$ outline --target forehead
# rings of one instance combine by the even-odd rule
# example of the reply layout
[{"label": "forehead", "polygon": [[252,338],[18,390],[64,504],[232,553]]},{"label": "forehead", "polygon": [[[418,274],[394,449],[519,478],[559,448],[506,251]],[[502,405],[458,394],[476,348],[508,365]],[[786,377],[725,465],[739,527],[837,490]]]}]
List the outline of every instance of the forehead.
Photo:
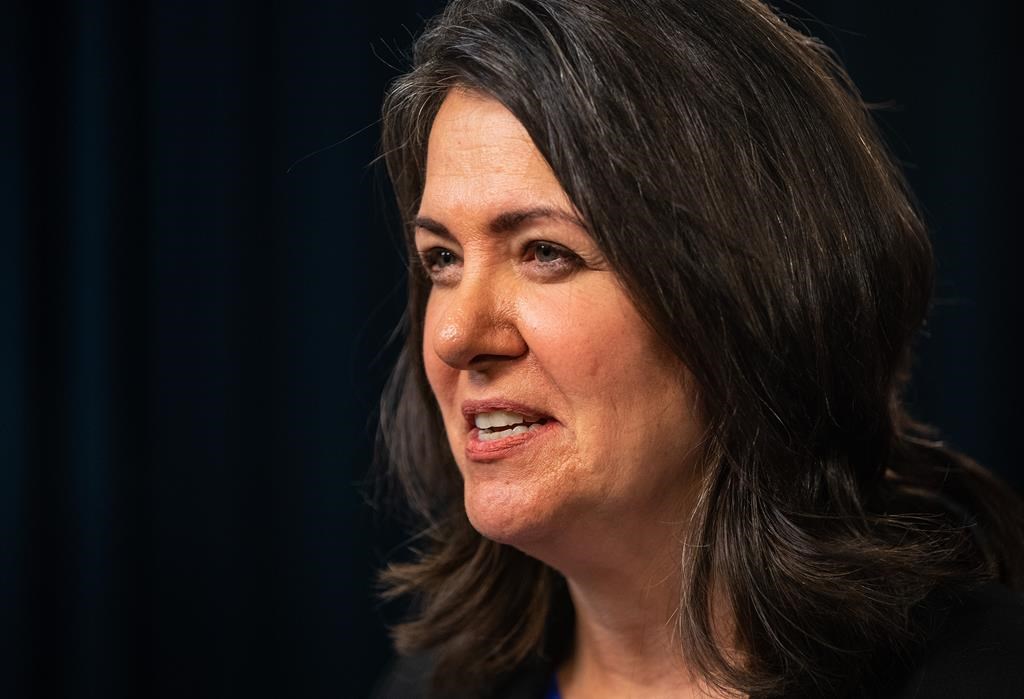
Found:
[{"label": "forehead", "polygon": [[429,135],[425,183],[420,212],[424,215],[462,209],[486,210],[527,204],[555,206],[568,204],[567,198],[551,169],[520,122],[499,102],[486,96],[463,90],[453,90],[446,97],[435,118]]}]

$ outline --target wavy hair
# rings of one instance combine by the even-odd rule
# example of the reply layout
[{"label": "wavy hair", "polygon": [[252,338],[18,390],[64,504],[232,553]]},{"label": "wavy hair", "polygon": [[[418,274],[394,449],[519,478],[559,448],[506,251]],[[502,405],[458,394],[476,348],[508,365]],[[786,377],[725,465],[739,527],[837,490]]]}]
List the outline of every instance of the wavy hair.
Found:
[{"label": "wavy hair", "polygon": [[[383,152],[403,218],[413,220],[424,185],[427,136],[441,100],[455,86],[495,97],[524,125],[647,322],[694,375],[707,428],[702,489],[679,552],[683,575],[678,621],[679,650],[709,684],[758,696],[855,693],[881,665],[910,651],[922,633],[917,611],[930,594],[994,577],[1020,590],[1024,521],[1018,496],[971,460],[947,448],[907,416],[901,402],[914,340],[929,309],[934,274],[930,242],[908,188],[849,78],[831,53],[756,0],[453,0],[415,42],[412,70],[390,86],[383,112]],[[434,649],[440,679],[453,676],[481,687],[536,655],[566,653],[568,636],[552,622],[572,609],[559,574],[513,548],[488,541],[471,528],[463,509],[462,484],[421,362],[423,315],[430,282],[410,264],[405,346],[383,400],[380,432],[388,462],[418,519],[421,536],[411,562],[391,565],[382,575],[386,596],[413,595],[419,601],[413,618],[393,629],[398,650]],[[734,623],[729,645],[716,627],[713,600],[724,601]]]}]

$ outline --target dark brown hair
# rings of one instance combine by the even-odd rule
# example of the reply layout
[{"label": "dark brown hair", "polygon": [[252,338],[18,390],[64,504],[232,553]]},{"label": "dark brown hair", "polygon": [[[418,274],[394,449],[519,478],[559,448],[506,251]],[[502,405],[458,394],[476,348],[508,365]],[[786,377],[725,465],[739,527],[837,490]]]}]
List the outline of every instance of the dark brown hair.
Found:
[{"label": "dark brown hair", "polygon": [[[497,98],[523,123],[646,320],[695,376],[707,431],[701,496],[687,528],[678,626],[682,652],[709,683],[755,695],[846,694],[866,685],[879,663],[908,651],[919,634],[915,612],[930,594],[993,576],[1020,590],[1023,528],[1020,500],[982,468],[946,447],[909,419],[900,404],[913,342],[929,307],[933,273],[930,243],[906,186],[849,79],[827,49],[754,0],[454,0],[416,42],[413,69],[391,86],[384,109],[383,150],[403,218],[414,219],[423,187],[427,138],[434,115],[449,89],[457,86]],[[381,433],[390,465],[420,521],[422,535],[412,562],[391,566],[383,577],[389,595],[415,594],[419,604],[415,617],[394,630],[399,651],[435,648],[440,675],[458,666],[460,681],[483,685],[551,646],[552,619],[569,604],[556,572],[514,549],[486,540],[471,528],[463,511],[462,486],[421,362],[422,320],[430,282],[410,265],[406,344],[382,405]],[[727,603],[740,653],[727,655],[713,621],[712,599]]]}]

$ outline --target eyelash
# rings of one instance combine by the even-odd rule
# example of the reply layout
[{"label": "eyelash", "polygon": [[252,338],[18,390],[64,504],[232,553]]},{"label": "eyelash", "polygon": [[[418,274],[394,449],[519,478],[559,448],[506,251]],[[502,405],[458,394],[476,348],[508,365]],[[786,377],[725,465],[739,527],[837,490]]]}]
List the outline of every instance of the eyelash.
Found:
[{"label": "eyelash", "polygon": [[[560,245],[541,240],[528,243],[523,251],[523,255],[526,261],[535,261],[543,267],[547,268],[545,272],[554,277],[566,276],[584,266],[584,262],[580,256]],[[443,283],[444,270],[452,266],[459,257],[448,248],[434,247],[421,252],[420,257],[422,267],[430,279],[435,283]],[[553,261],[544,262],[536,259],[538,249],[545,249],[546,254],[556,253],[560,256]],[[447,264],[441,264],[443,256],[451,256]]]}]

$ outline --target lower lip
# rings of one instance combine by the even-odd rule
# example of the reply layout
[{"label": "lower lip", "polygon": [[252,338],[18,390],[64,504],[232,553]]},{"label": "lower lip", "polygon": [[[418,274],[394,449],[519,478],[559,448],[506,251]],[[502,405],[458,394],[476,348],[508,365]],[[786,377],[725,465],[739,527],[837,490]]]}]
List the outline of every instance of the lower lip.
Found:
[{"label": "lower lip", "polygon": [[478,438],[479,429],[475,428],[469,432],[469,439],[465,448],[465,452],[468,459],[480,462],[494,461],[514,455],[534,443],[557,427],[558,423],[552,419],[546,423],[521,434],[488,441],[483,441]]}]

